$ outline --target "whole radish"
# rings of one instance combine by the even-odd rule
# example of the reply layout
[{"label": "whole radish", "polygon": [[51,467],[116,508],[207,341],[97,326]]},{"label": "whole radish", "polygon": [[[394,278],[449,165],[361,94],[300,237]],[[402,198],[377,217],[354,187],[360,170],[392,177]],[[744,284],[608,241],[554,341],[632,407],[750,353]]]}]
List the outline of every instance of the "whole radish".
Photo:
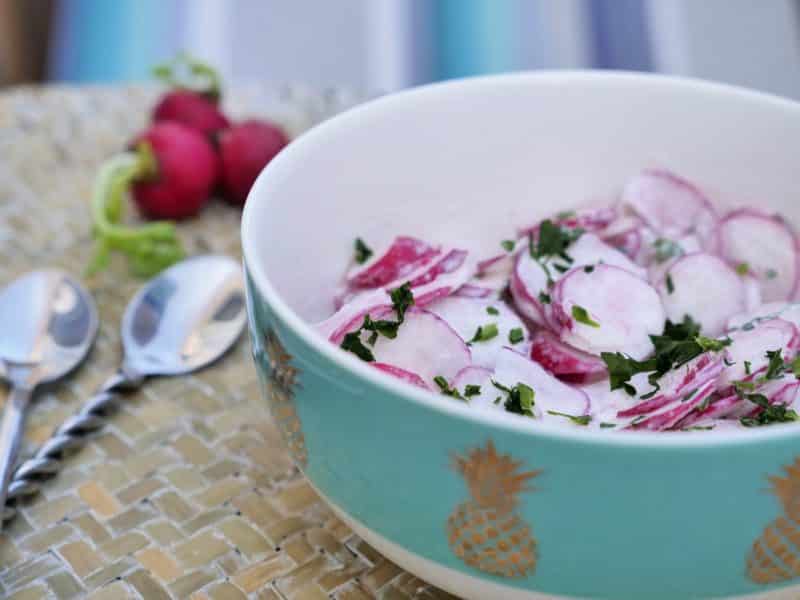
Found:
[{"label": "whole radish", "polygon": [[229,122],[216,103],[207,96],[194,91],[183,89],[179,89],[166,93],[157,104],[152,115],[153,121],[173,121],[181,123],[213,139],[221,131],[229,127]]},{"label": "whole radish", "polygon": [[244,204],[251,187],[260,172],[289,141],[285,133],[278,127],[268,122],[252,119],[233,125],[219,135],[219,150],[221,162],[221,180],[225,198],[232,203],[240,206]]},{"label": "whole radish", "polygon": [[171,121],[162,121],[154,124],[132,142],[133,147],[146,143],[152,151],[154,162],[154,172],[133,182],[132,193],[141,213],[148,218],[169,219],[184,219],[195,215],[209,199],[219,171],[219,161],[210,142],[200,133],[180,123]]}]

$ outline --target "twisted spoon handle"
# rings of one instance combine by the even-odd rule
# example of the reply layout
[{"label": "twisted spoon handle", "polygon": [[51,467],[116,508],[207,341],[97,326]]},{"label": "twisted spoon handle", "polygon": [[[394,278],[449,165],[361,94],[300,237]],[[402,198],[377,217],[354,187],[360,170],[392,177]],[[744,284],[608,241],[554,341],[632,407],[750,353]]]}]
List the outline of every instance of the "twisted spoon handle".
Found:
[{"label": "twisted spoon handle", "polygon": [[137,389],[144,380],[143,376],[123,367],[108,379],[91,399],[83,405],[78,412],[66,420],[38,450],[33,456],[23,462],[15,471],[8,489],[7,497],[0,518],[0,524],[16,515],[14,504],[17,499],[37,493],[41,488],[45,479],[56,475],[62,468],[62,457],[66,452],[78,449],[85,445],[90,435],[105,425],[107,418],[116,408],[122,393]]}]

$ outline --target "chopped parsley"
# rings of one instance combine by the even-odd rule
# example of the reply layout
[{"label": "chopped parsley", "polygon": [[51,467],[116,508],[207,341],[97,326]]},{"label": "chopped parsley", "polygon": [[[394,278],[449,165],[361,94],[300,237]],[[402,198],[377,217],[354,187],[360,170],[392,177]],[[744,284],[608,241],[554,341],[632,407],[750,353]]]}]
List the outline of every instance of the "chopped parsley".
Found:
[{"label": "chopped parsley", "polygon": [[719,351],[733,342],[729,338],[717,340],[698,335],[701,327],[687,315],[682,322],[677,324],[667,321],[662,336],[649,336],[655,348],[655,355],[648,360],[638,361],[618,352],[602,352],[601,357],[609,371],[610,390],[622,388],[630,395],[635,395],[636,390],[629,382],[632,377],[639,373],[649,373],[648,382],[657,388],[647,394],[643,398],[651,397],[658,389],[657,380],[667,372],[683,365],[703,353],[709,351]]},{"label": "chopped parsley", "polygon": [[576,217],[577,213],[573,210],[566,211],[562,211],[556,214],[556,218],[558,221],[562,221],[570,219]]},{"label": "chopped parsley", "polygon": [[404,321],[405,314],[408,308],[414,304],[414,298],[408,281],[406,283],[390,291],[393,309],[397,316],[397,320],[374,320],[366,313],[360,327],[356,330],[345,335],[340,345],[342,349],[351,352],[366,362],[374,362],[375,358],[371,350],[361,341],[361,333],[367,331],[372,332],[366,342],[373,347],[380,335],[390,339],[394,339],[400,326]]},{"label": "chopped parsley", "polygon": [[741,276],[746,276],[750,272],[750,268],[748,262],[741,262],[736,265],[735,269],[737,274]]},{"label": "chopped parsley", "polygon": [[794,359],[790,365],[790,368],[794,376],[798,379],[800,379],[800,355]]},{"label": "chopped parsley", "polygon": [[559,412],[557,411],[548,410],[547,413],[551,415],[564,417],[567,418],[575,424],[578,425],[584,426],[588,425],[591,421],[591,415],[579,415],[577,416]]},{"label": "chopped parsley", "polygon": [[671,274],[667,274],[665,279],[666,287],[668,294],[673,294],[675,289],[673,280],[671,276]]},{"label": "chopped parsley", "polygon": [[749,361],[744,361],[744,368],[746,376],[751,374],[751,362]]},{"label": "chopped parsley", "polygon": [[680,245],[673,241],[665,238],[657,238],[653,243],[653,247],[655,251],[655,261],[660,264],[665,262],[671,258],[680,256],[684,254],[684,250]]},{"label": "chopped parsley", "polygon": [[599,328],[600,324],[592,319],[589,315],[588,311],[584,308],[578,305],[573,305],[571,309],[571,313],[573,318],[578,322],[592,327]]},{"label": "chopped parsley", "polygon": [[496,323],[491,323],[478,327],[472,339],[467,343],[470,344],[491,340],[498,335],[498,327]]},{"label": "chopped parsley", "polygon": [[693,426],[682,428],[682,431],[706,431],[714,429],[714,425],[709,425],[707,426]]},{"label": "chopped parsley", "polygon": [[501,241],[501,246],[505,251],[510,253],[514,250],[516,243],[512,240],[505,240]]},{"label": "chopped parsley", "polygon": [[538,297],[539,301],[543,304],[550,304],[551,302],[551,296],[543,291],[542,291],[538,293]]},{"label": "chopped parsley", "polygon": [[508,338],[511,344],[516,344],[520,342],[524,339],[524,334],[522,328],[517,327],[510,330]]},{"label": "chopped parsley", "polygon": [[600,428],[613,428],[617,426],[617,424],[615,423],[606,422],[602,422],[599,424]]},{"label": "chopped parsley", "polygon": [[495,316],[499,315],[499,311],[494,307],[493,306],[489,306],[487,307],[486,308],[486,312],[490,315]]},{"label": "chopped parsley", "polygon": [[595,266],[593,265],[588,265],[584,267],[584,272],[588,274],[593,272],[595,268]]},{"label": "chopped parsley", "polygon": [[[577,240],[585,231],[580,228],[571,229],[559,226],[549,219],[545,219],[538,228],[538,238],[534,241],[534,231],[529,236],[529,255],[540,264],[545,272],[549,285],[554,284],[548,266],[548,261],[553,258],[560,258],[568,264],[572,264],[573,260],[566,251],[570,244]],[[564,273],[570,267],[559,264],[553,267]]]},{"label": "chopped parsley", "polygon": [[354,245],[355,245],[355,260],[358,264],[362,264],[366,262],[373,254],[373,250],[369,248],[361,238],[356,238]]},{"label": "chopped parsley", "polygon": [[[523,383],[519,382],[511,388],[509,388],[491,379],[493,385],[497,388],[506,393],[507,396],[504,405],[506,411],[531,417],[534,417],[533,408],[535,401],[535,393],[532,388]],[[495,403],[499,402],[496,399]]]},{"label": "chopped parsley", "polygon": [[442,394],[451,397],[461,400],[465,400],[465,399],[456,388],[450,386],[447,380],[444,376],[439,375],[434,377],[434,381],[439,388]]},{"label": "chopped parsley", "polygon": [[744,417],[740,418],[740,423],[747,427],[763,426],[775,423],[780,423],[797,421],[800,417],[794,410],[783,404],[771,404],[765,395],[757,394],[746,394],[744,397],[760,407],[761,411],[756,415],[752,417]]},{"label": "chopped parsley", "polygon": [[464,396],[468,398],[474,396],[481,394],[481,389],[480,385],[469,384],[465,386]]},{"label": "chopped parsley", "polygon": [[766,270],[765,275],[768,280],[770,280],[775,279],[778,275],[777,271],[774,269],[770,268]]}]

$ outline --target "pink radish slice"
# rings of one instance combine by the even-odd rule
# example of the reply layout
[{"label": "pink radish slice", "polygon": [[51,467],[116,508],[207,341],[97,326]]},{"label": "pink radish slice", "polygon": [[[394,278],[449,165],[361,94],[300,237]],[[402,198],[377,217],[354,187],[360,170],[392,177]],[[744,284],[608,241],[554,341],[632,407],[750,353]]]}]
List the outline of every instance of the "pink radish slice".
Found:
[{"label": "pink radish slice", "polygon": [[[605,264],[619,267],[645,279],[646,271],[634,263],[622,252],[614,248],[592,233],[585,233],[569,246],[567,252],[573,261],[569,266],[573,268],[598,264]],[[551,268],[553,278],[557,280],[558,271]],[[560,263],[559,259],[555,259],[554,263]]]},{"label": "pink radish slice", "polygon": [[[800,384],[797,380],[787,381],[784,379],[775,381],[771,381],[757,390],[760,393],[764,394],[771,405],[777,405],[792,406],[795,402],[800,388]],[[763,412],[764,408],[746,400],[745,402],[749,409],[744,416],[750,417],[754,417]]]},{"label": "pink radish slice", "polygon": [[[434,314],[424,309],[412,307],[406,311],[404,323],[399,327],[396,338],[392,339],[379,336],[372,349],[376,362],[385,363],[419,375],[428,386],[435,390],[438,389],[433,378],[441,375],[449,381],[462,369],[472,363],[470,349],[459,335],[443,320]],[[362,340],[367,344],[368,332],[362,333]]]},{"label": "pink radish slice", "polygon": [[686,254],[674,262],[669,268],[664,278],[656,287],[663,303],[667,318],[673,322],[681,322],[687,314],[701,326],[701,331],[704,335],[713,337],[720,334],[724,331],[728,318],[746,309],[746,294],[745,285],[740,276],[719,257],[705,253]]},{"label": "pink radish slice", "polygon": [[[589,232],[595,232],[603,230],[607,227],[617,218],[618,214],[617,209],[612,206],[610,207],[586,208],[567,211],[548,217],[549,220],[563,227],[571,229],[579,228]],[[536,235],[541,223],[541,221],[533,225],[518,230],[518,238],[526,237],[532,233]]]},{"label": "pink radish slice", "polygon": [[765,352],[781,349],[784,360],[792,360],[797,354],[800,343],[800,330],[793,324],[780,318],[775,318],[759,324],[750,330],[739,330],[731,332],[730,337],[733,341],[725,350],[729,361],[734,363],[725,368],[718,380],[718,390],[725,390],[732,382],[747,377],[745,362],[749,363],[751,373],[755,373],[767,366],[769,362]]},{"label": "pink radish slice", "polygon": [[[501,301],[490,301],[452,296],[430,305],[429,310],[444,320],[465,340],[471,341],[479,327],[494,324],[497,328],[498,334],[489,340],[472,342],[470,346],[474,365],[489,368],[494,368],[497,355],[501,348],[510,345],[509,337],[511,329],[520,329],[523,337],[518,346],[524,348],[528,338],[527,330],[518,316]],[[489,314],[486,309],[492,307],[497,314]]]},{"label": "pink radish slice", "polygon": [[761,287],[757,279],[751,276],[745,276],[743,280],[745,291],[745,310],[751,311],[756,309],[763,304],[762,303]]},{"label": "pink radish slice", "polygon": [[453,295],[457,297],[477,299],[492,299],[496,297],[496,292],[490,288],[484,287],[477,285],[468,283],[463,285],[455,291]]},{"label": "pink radish slice", "polygon": [[348,276],[347,283],[350,288],[367,289],[385,286],[408,275],[425,263],[430,261],[439,253],[438,249],[421,240],[406,236],[397,236],[386,252],[363,265],[358,265]]},{"label": "pink radish slice", "polygon": [[511,276],[509,288],[516,307],[523,316],[535,323],[542,325],[546,325],[545,309],[540,298],[540,294],[546,293],[548,281],[546,273],[540,264],[532,258],[527,251],[523,251],[517,256],[514,269]]},{"label": "pink radish slice", "polygon": [[533,338],[530,353],[530,358],[558,377],[573,383],[586,383],[607,377],[607,370],[604,362],[597,357],[573,348],[562,342],[550,331],[543,329],[536,333]]},{"label": "pink radish slice", "polygon": [[742,399],[736,394],[731,394],[713,401],[705,408],[701,410],[697,410],[687,415],[685,419],[679,423],[681,428],[690,427],[699,424],[705,423],[711,420],[726,417],[739,407],[748,401]]},{"label": "pink radish slice", "polygon": [[[561,341],[586,352],[598,355],[602,352],[622,352],[635,359],[641,360],[652,352],[653,346],[649,336],[661,333],[665,322],[665,314],[658,294],[646,281],[626,270],[614,266],[599,264],[588,274],[582,267],[573,269],[554,285],[552,295],[552,308],[554,320],[559,324]],[[594,325],[576,320],[575,314],[585,311]]]},{"label": "pink radish slice", "polygon": [[676,399],[645,418],[629,424],[627,428],[638,430],[663,431],[673,427],[711,396],[715,390],[715,385],[713,381],[707,383],[694,391],[690,397],[685,399]]},{"label": "pink radish slice", "polygon": [[713,240],[716,251],[733,266],[745,265],[750,273],[759,280],[763,299],[766,302],[792,299],[800,276],[800,257],[797,250],[798,240],[793,230],[779,217],[751,209],[742,209],[729,213],[718,225]]},{"label": "pink radish slice", "polygon": [[715,211],[710,201],[699,189],[689,182],[665,170],[651,169],[642,172],[630,180],[624,188],[621,197],[622,203],[630,208],[658,233],[670,239],[676,239],[688,233],[697,232],[701,239],[707,237],[713,229],[717,218]]},{"label": "pink radish slice", "polygon": [[503,409],[502,402],[495,404],[495,400],[501,393],[491,382],[493,371],[482,367],[470,366],[461,370],[451,382],[451,386],[463,394],[467,385],[476,385],[480,387],[479,394],[468,397],[467,401],[472,408],[495,410],[499,409]]},{"label": "pink radish slice", "polygon": [[478,366],[470,365],[458,372],[451,382],[452,386],[462,391],[466,385],[480,385],[484,383],[486,379],[492,375],[493,370]]},{"label": "pink radish slice", "polygon": [[538,363],[534,362],[510,348],[506,347],[499,352],[493,377],[495,381],[507,387],[511,388],[519,383],[523,383],[531,387],[535,394],[535,408],[534,412],[537,416],[546,416],[548,410],[562,412],[573,415],[580,415],[589,414],[590,408],[589,396],[578,388],[570,386],[560,381],[545,371]]},{"label": "pink radish slice", "polygon": [[623,253],[634,261],[641,250],[642,242],[642,233],[638,230],[632,230],[609,237],[603,238],[606,243]]},{"label": "pink radish slice", "polygon": [[329,318],[314,325],[317,331],[338,345],[346,333],[358,327],[363,320],[364,315],[376,311],[391,309],[391,301],[388,294],[382,289],[361,293],[352,299]]},{"label": "pink radish slice", "polygon": [[443,256],[437,259],[429,266],[425,268],[423,272],[413,275],[409,282],[412,287],[418,287],[431,282],[441,275],[452,273],[461,267],[464,263],[468,254],[466,250],[452,249]]},{"label": "pink radish slice", "polygon": [[658,381],[659,391],[654,397],[639,403],[627,409],[618,412],[617,417],[622,418],[633,417],[650,413],[659,409],[671,402],[682,399],[689,393],[710,383],[714,383],[723,370],[723,358],[721,354],[715,353],[704,353],[682,366],[667,373]]},{"label": "pink radish slice", "polygon": [[381,371],[415,386],[428,390],[430,389],[423,379],[417,374],[395,366],[390,364],[374,362],[370,365]]},{"label": "pink radish slice", "polygon": [[800,303],[773,302],[763,304],[753,309],[730,318],[727,325],[728,330],[733,330],[740,329],[744,327],[750,329],[762,322],[778,317],[791,323],[800,328]]}]

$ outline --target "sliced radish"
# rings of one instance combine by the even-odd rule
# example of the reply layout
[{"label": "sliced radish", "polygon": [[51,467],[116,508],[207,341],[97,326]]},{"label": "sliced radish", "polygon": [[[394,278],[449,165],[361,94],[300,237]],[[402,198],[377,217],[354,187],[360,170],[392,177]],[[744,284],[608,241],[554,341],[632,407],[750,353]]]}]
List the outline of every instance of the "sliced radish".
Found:
[{"label": "sliced radish", "polygon": [[[658,294],[646,281],[626,270],[614,266],[599,264],[590,273],[581,267],[573,269],[554,285],[552,296],[552,308],[554,319],[560,326],[560,337],[565,343],[592,354],[598,355],[602,352],[622,352],[637,360],[644,358],[654,349],[649,336],[662,333],[665,320],[665,314]],[[582,319],[578,316],[584,313],[586,318]]]},{"label": "sliced radish", "polygon": [[421,272],[415,273],[409,276],[409,282],[411,287],[418,287],[430,283],[442,275],[453,273],[463,265],[468,255],[468,251],[457,249],[451,249],[445,254],[437,258],[430,264],[424,267]]},{"label": "sliced radish", "polygon": [[493,289],[470,283],[467,283],[458,288],[453,295],[457,297],[479,299],[493,299],[497,297],[496,293]]},{"label": "sliced radish", "polygon": [[542,301],[543,295],[547,293],[548,287],[548,281],[547,274],[539,263],[531,257],[526,250],[517,255],[514,269],[511,276],[509,288],[516,307],[523,316],[535,323],[542,325],[546,324],[545,308]]},{"label": "sliced radish", "polygon": [[[396,338],[392,339],[379,336],[372,349],[376,362],[385,363],[416,374],[432,389],[438,389],[434,381],[435,376],[443,376],[449,381],[462,369],[471,364],[471,354],[469,348],[461,337],[443,320],[427,310],[413,307],[406,311],[404,323],[399,327]],[[368,332],[363,332],[362,341],[367,344]]]},{"label": "sliced radish", "polygon": [[790,322],[800,328],[800,303],[772,302],[763,304],[752,310],[747,311],[733,317],[728,321],[727,326],[728,330],[735,330],[744,328],[751,329],[760,323],[777,317]]},{"label": "sliced radish", "polygon": [[[569,267],[589,266],[597,264],[605,264],[623,268],[640,277],[645,278],[646,274],[645,270],[633,262],[622,252],[604,242],[593,233],[585,233],[569,246],[567,252],[573,260]],[[557,279],[558,271],[554,270],[553,277]]]},{"label": "sliced radish", "polygon": [[741,277],[721,259],[711,254],[703,253],[686,254],[674,262],[656,288],[663,303],[667,318],[673,322],[681,322],[687,315],[700,325],[702,334],[709,336],[717,336],[724,331],[728,318],[746,309],[746,289]]},{"label": "sliced radish", "polygon": [[540,364],[547,370],[564,380],[574,383],[587,383],[606,377],[608,373],[604,362],[596,356],[585,353],[564,343],[548,330],[542,329],[533,336],[530,354],[530,358]]},{"label": "sliced radish", "polygon": [[718,253],[732,265],[745,269],[759,281],[764,302],[770,302],[791,299],[796,289],[800,272],[800,258],[797,251],[798,241],[794,231],[779,217],[751,209],[741,209],[728,214],[718,225],[713,239],[714,247]]},{"label": "sliced radish", "polygon": [[[759,371],[767,366],[769,361],[765,352],[781,349],[784,360],[790,360],[795,357],[800,346],[800,330],[793,324],[780,318],[774,318],[759,324],[752,329],[733,331],[730,335],[732,342],[726,349],[729,363],[734,363],[726,367],[718,380],[718,389],[722,390],[727,388],[735,381],[744,379],[748,374],[748,369],[751,374]],[[749,370],[745,364],[749,362]]]},{"label": "sliced radish", "polygon": [[636,419],[627,426],[631,429],[640,430],[660,431],[672,428],[699,406],[709,399],[716,389],[713,380],[692,391],[686,398],[676,399],[650,414],[644,419]]},{"label": "sliced radish", "polygon": [[466,386],[471,385],[475,385],[479,386],[480,390],[478,394],[467,397],[466,399],[471,408],[494,410],[504,410],[502,402],[495,402],[497,398],[501,393],[492,383],[491,379],[493,374],[492,370],[481,367],[474,366],[470,366],[461,370],[451,382],[451,386],[463,394],[466,390]]},{"label": "sliced radish", "polygon": [[451,382],[451,385],[461,391],[468,385],[481,385],[492,375],[493,370],[478,366],[470,365],[458,372]]},{"label": "sliced radish", "polygon": [[590,403],[588,395],[578,388],[570,386],[560,381],[548,373],[538,364],[519,354],[512,349],[506,347],[499,352],[493,379],[510,389],[518,383],[523,383],[531,387],[535,394],[535,408],[534,413],[538,416],[546,415],[548,410],[556,411],[574,415],[582,415],[589,414],[590,408]]},{"label": "sliced radish", "polygon": [[[616,207],[610,206],[606,207],[596,207],[567,211],[548,217],[552,222],[566,228],[572,229],[579,228],[589,232],[598,232],[607,228],[619,216]],[[532,233],[536,234],[542,222],[539,222],[534,225],[522,228],[518,230],[518,238],[526,237]]]},{"label": "sliced radish", "polygon": [[628,182],[622,192],[621,199],[623,205],[628,206],[650,226],[660,234],[671,239],[676,239],[686,234],[695,232],[704,240],[713,229],[717,218],[716,213],[710,201],[699,189],[689,182],[665,170],[652,169],[643,171]]},{"label": "sliced radish", "polygon": [[391,283],[408,275],[425,263],[433,259],[440,251],[436,248],[421,240],[407,236],[397,236],[385,253],[375,256],[369,261],[362,265],[358,265],[348,274],[347,281],[348,287],[358,289],[367,289],[387,286]]},{"label": "sliced radish", "polygon": [[519,330],[514,333],[522,338],[515,342],[525,349],[528,338],[528,334],[525,326],[518,316],[501,301],[490,301],[452,296],[432,304],[427,308],[444,320],[465,340],[471,341],[479,328],[494,325],[497,329],[497,335],[488,340],[471,342],[472,357],[474,365],[490,368],[494,368],[497,355],[502,347],[510,345],[510,335],[512,330]]},{"label": "sliced radish", "polygon": [[370,365],[381,371],[415,386],[428,390],[431,390],[425,382],[419,375],[410,371],[400,368],[396,366],[384,363],[374,362]]},{"label": "sliced radish", "polygon": [[743,281],[745,289],[745,310],[751,311],[757,309],[762,303],[762,299],[761,288],[757,279],[749,275],[744,277],[743,276]]},{"label": "sliced radish", "polygon": [[364,316],[373,312],[383,311],[391,308],[391,301],[387,292],[382,289],[378,289],[362,293],[341,307],[329,318],[314,325],[316,330],[336,344],[340,344],[345,334],[354,329],[358,328],[363,321]]}]

